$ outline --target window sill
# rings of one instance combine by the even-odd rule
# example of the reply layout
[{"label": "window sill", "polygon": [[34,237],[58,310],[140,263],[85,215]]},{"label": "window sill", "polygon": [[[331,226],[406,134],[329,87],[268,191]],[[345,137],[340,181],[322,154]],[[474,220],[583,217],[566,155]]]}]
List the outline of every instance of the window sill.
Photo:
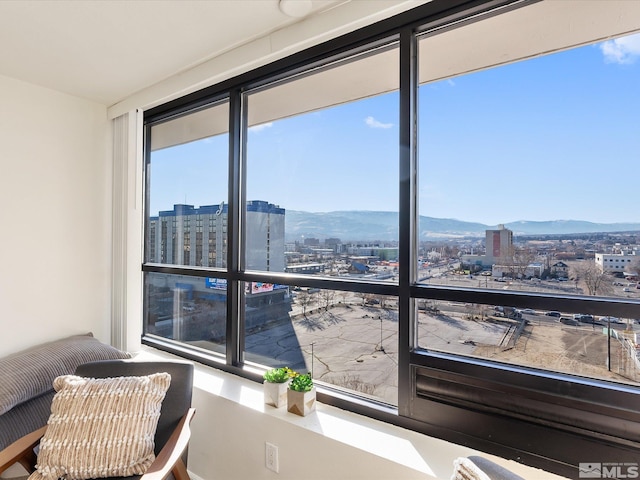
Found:
[{"label": "window sill", "polygon": [[[293,449],[300,448],[304,452],[317,441],[323,444],[327,442],[334,448],[345,450],[345,446],[353,448],[358,452],[344,452],[344,456],[351,456],[355,453],[371,461],[364,464],[355,461],[348,468],[355,469],[358,477],[379,478],[387,472],[393,473],[396,478],[424,478],[449,479],[453,470],[453,460],[459,456],[481,455],[525,478],[535,478],[539,480],[563,479],[559,476],[412,431],[321,403],[317,404],[316,412],[304,417],[288,413],[285,408],[276,409],[263,404],[262,385],[219,370],[195,363],[194,386],[194,406],[209,418],[210,402],[229,406],[231,410],[242,414],[236,420],[238,433],[247,428],[251,431],[251,441],[262,448],[255,455],[252,476],[264,476],[264,442],[272,442],[277,430],[281,436],[285,429],[287,440],[291,441],[291,431],[295,434]],[[192,456],[206,448],[204,457],[212,458],[221,453],[213,440],[209,443],[212,433],[200,431],[209,427],[197,413],[192,428],[194,433],[190,450],[190,466],[195,476],[207,480],[208,466],[200,472],[201,460],[191,461]],[[292,452],[281,447],[281,478],[300,478],[308,473],[309,458],[305,458],[297,471],[291,460]],[[135,356],[135,360],[144,361],[180,358],[167,353],[145,346]],[[242,441],[243,452],[236,453],[248,459],[248,442]],[[235,439],[224,439],[228,432],[216,429],[224,444]],[[198,445],[198,439],[206,439],[207,445]],[[323,455],[317,461],[323,466],[322,460],[330,457]],[[372,473],[365,475],[368,467],[373,468]],[[333,468],[329,463],[325,460],[324,467]],[[347,478],[354,477],[347,470]],[[381,472],[379,462],[386,470]],[[260,425],[256,425],[256,418],[260,419]],[[217,422],[209,426],[213,428],[217,426]]]}]

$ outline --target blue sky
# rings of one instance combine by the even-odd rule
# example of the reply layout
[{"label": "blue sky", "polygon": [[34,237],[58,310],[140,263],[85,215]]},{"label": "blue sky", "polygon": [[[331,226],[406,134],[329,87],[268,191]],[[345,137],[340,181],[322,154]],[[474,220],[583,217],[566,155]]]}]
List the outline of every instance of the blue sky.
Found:
[{"label": "blue sky", "polygon": [[[608,223],[640,221],[635,200],[640,169],[640,34],[421,86],[419,97],[419,206],[421,215],[495,224],[521,220],[547,220],[570,219]],[[247,153],[247,199],[268,201],[286,209],[319,212],[343,210],[397,211],[398,200],[398,94],[392,93],[260,125],[249,130]],[[171,208],[175,202],[199,205],[216,204],[227,199],[227,136],[223,135],[152,153],[151,213]]]}]

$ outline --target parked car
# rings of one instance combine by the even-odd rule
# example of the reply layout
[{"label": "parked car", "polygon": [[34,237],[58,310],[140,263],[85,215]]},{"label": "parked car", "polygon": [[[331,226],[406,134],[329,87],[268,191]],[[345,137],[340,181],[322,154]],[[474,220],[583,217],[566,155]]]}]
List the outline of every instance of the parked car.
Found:
[{"label": "parked car", "polygon": [[561,313],[557,311],[547,311],[545,315],[553,317],[561,317]]},{"label": "parked car", "polygon": [[594,318],[592,315],[588,314],[573,314],[573,319],[584,323],[596,323]]},{"label": "parked car", "polygon": [[535,310],[528,308],[521,310],[521,313],[530,315],[534,315],[536,314]]},{"label": "parked car", "polygon": [[569,318],[565,317],[561,317],[558,321],[564,324],[573,326],[577,326],[579,322],[576,320]]},{"label": "parked car", "polygon": [[605,322],[607,322],[619,324],[624,323],[620,318],[612,316],[602,316],[604,317],[600,317],[600,321],[607,323]]}]

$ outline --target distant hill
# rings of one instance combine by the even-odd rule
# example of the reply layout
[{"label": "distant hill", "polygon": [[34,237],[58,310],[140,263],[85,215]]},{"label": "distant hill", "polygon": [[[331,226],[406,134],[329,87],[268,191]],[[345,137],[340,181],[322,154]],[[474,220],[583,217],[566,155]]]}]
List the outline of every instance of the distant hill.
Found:
[{"label": "distant hill", "polygon": [[539,234],[564,234],[583,233],[636,231],[640,230],[640,223],[614,223],[608,224],[583,221],[569,220],[554,220],[552,221],[522,221],[507,223],[505,227],[511,229],[516,234],[532,235]]},{"label": "distant hill", "polygon": [[[322,239],[333,237],[346,241],[398,240],[398,214],[394,212],[366,211],[342,211],[319,213],[286,210],[285,223],[286,241],[292,241],[310,237]],[[551,221],[522,221],[505,223],[505,227],[511,229],[515,235],[566,234],[574,234],[598,232],[640,231],[640,223],[615,223],[607,224],[570,220],[555,220]],[[484,236],[485,230],[497,228],[497,225],[488,225],[451,219],[444,219],[420,216],[420,239],[424,240],[428,239]]]}]

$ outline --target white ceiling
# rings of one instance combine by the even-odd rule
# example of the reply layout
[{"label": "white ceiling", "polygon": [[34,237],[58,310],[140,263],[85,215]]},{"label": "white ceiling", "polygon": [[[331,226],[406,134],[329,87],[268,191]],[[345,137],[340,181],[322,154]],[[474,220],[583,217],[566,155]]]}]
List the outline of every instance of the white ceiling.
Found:
[{"label": "white ceiling", "polygon": [[[311,0],[312,12],[304,19],[288,17],[278,9],[278,0],[0,0],[0,74],[98,102],[124,110],[150,104],[163,98],[200,88],[198,82],[218,81],[216,75],[228,76],[256,65],[257,56],[264,62],[275,54],[282,55],[302,47],[431,0]],[[628,33],[640,30],[640,0],[546,0],[506,15],[432,37],[429,61],[421,62],[428,70],[420,73],[422,81],[429,81]]]},{"label": "white ceiling", "polygon": [[[278,0],[0,0],[0,74],[109,105],[116,103],[134,93],[239,46],[300,21],[284,14],[278,9]],[[310,16],[318,15],[327,10],[349,2],[349,0],[313,0]]]}]

